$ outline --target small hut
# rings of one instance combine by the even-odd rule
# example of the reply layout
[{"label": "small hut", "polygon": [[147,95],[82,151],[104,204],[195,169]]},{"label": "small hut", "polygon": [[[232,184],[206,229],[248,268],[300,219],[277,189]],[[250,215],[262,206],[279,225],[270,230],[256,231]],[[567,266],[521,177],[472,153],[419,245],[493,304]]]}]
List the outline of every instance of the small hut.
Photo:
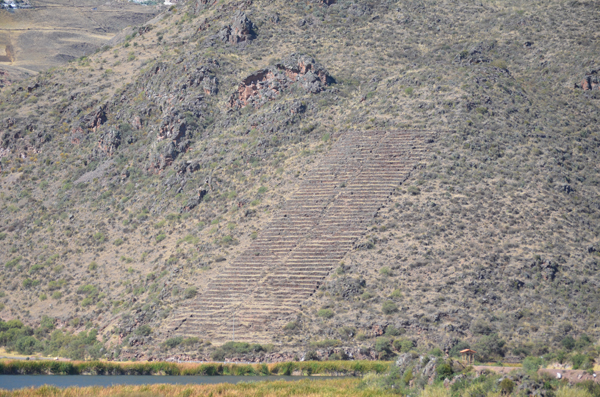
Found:
[{"label": "small hut", "polygon": [[465,349],[461,351],[460,352],[460,353],[462,357],[463,363],[472,365],[474,362],[474,356],[476,352],[470,349]]}]

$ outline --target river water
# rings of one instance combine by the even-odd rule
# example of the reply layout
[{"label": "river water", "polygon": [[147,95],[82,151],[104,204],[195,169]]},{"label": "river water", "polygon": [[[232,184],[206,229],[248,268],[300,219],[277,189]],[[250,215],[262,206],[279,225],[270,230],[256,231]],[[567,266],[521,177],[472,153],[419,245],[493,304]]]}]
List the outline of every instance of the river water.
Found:
[{"label": "river water", "polygon": [[75,386],[76,387],[99,386],[108,387],[114,385],[135,385],[158,384],[178,384],[182,385],[191,384],[207,384],[248,382],[282,380],[291,381],[305,379],[326,379],[332,377],[316,376],[311,377],[307,376],[164,376],[138,375],[106,376],[84,375],[0,375],[0,389],[11,390],[34,387],[39,387],[45,385],[51,385],[62,388]]}]

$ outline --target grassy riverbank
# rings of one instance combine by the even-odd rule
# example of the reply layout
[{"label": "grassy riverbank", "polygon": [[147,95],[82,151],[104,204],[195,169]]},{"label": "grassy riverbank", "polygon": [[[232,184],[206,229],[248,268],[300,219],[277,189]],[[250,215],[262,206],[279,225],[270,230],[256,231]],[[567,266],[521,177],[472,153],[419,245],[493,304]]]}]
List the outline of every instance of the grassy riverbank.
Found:
[{"label": "grassy riverbank", "polygon": [[22,389],[14,391],[0,391],[0,397],[28,397],[33,396],[56,397],[63,397],[95,396],[99,397],[112,396],[146,397],[217,396],[245,396],[261,396],[265,397],[278,396],[349,396],[368,397],[391,396],[396,394],[381,390],[377,390],[360,388],[360,379],[341,378],[340,379],[314,380],[306,380],[290,382],[282,381],[233,384],[199,385],[163,385],[125,386],[73,388],[61,389],[47,385],[37,389]]},{"label": "grassy riverbank", "polygon": [[92,361],[76,361],[72,362],[60,361],[46,361],[0,360],[0,374],[10,375],[21,374],[100,375],[208,375],[212,376],[227,375],[357,375],[368,373],[383,373],[389,370],[391,362],[373,361],[332,361],[322,362],[314,361],[265,364],[232,364],[210,363],[199,364],[158,362],[132,363]]}]

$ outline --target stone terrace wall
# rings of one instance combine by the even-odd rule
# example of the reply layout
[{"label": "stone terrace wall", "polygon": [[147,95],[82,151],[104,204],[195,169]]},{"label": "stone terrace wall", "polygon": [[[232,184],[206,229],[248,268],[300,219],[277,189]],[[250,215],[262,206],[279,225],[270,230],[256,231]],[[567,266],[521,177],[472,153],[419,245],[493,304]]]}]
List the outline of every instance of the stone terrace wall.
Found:
[{"label": "stone terrace wall", "polygon": [[215,341],[230,340],[234,313],[235,313],[236,340],[257,342],[269,341],[275,330],[271,328],[276,320],[299,311],[302,302],[314,293],[327,275],[336,267],[355,242],[366,230],[368,224],[388,198],[394,188],[405,180],[426,151],[426,143],[434,137],[431,133],[408,131],[352,131],[344,134],[311,172],[299,188],[249,248],[214,278],[205,292],[192,303],[175,313],[168,332],[172,335],[196,335]]}]

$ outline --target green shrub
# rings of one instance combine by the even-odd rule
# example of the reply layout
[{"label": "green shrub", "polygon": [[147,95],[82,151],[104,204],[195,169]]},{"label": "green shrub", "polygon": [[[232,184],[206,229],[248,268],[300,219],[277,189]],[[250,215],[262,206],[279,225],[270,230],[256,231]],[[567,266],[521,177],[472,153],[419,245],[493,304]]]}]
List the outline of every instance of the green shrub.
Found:
[{"label": "green shrub", "polygon": [[197,291],[196,287],[190,287],[186,289],[185,288],[183,295],[185,299],[189,299],[194,297],[197,295]]},{"label": "green shrub", "polygon": [[513,393],[514,387],[514,382],[508,378],[505,378],[500,382],[499,387],[503,395],[504,394],[509,395]]},{"label": "green shrub", "polygon": [[397,336],[401,334],[402,332],[394,326],[392,325],[388,325],[390,326],[387,326],[385,331],[385,335],[390,336]]},{"label": "green shrub", "polygon": [[18,258],[13,258],[13,259],[7,262],[6,261],[5,267],[9,268],[13,268],[14,267],[21,261],[22,257],[16,257]]},{"label": "green shrub", "polygon": [[136,329],[135,332],[136,335],[145,336],[146,336],[150,335],[152,331],[149,325],[142,325]]},{"label": "green shrub", "polygon": [[181,344],[184,346],[190,346],[195,345],[201,342],[199,338],[197,337],[188,337],[183,340]]},{"label": "green shrub", "polygon": [[333,317],[334,315],[333,311],[330,309],[321,309],[317,312],[317,316],[320,317],[327,319],[329,319]]},{"label": "green shrub", "polygon": [[436,371],[438,379],[442,380],[446,378],[451,378],[453,373],[453,370],[451,365],[447,363],[442,363],[436,367]]},{"label": "green shrub", "polygon": [[17,341],[15,346],[17,351],[21,354],[30,355],[39,350],[40,346],[37,340],[32,336],[21,336]]},{"label": "green shrub", "polygon": [[225,360],[225,355],[226,355],[224,350],[220,348],[219,348],[215,350],[211,355],[212,360],[219,362],[221,362]]},{"label": "green shrub", "polygon": [[325,339],[327,340],[315,341],[311,341],[310,343],[310,347],[314,349],[327,348],[340,346],[341,345],[341,341],[336,339]]},{"label": "green shrub", "polygon": [[39,270],[44,268],[44,266],[40,264],[35,264],[37,265],[33,265],[29,270],[29,274],[33,274],[37,272]]},{"label": "green shrub", "polygon": [[392,275],[392,272],[390,268],[388,267],[384,267],[380,269],[380,274],[383,276],[388,277]]},{"label": "green shrub", "polygon": [[373,295],[370,291],[366,291],[362,294],[361,295],[361,299],[363,300],[367,300],[373,297],[374,297],[374,293]]},{"label": "green shrub", "polygon": [[537,372],[542,365],[543,363],[542,359],[538,357],[531,357],[531,356],[525,358],[522,363],[522,367],[528,372],[533,373],[537,373]]},{"label": "green shrub", "polygon": [[27,278],[23,280],[22,284],[24,288],[27,288],[34,287],[40,284],[40,281],[38,280],[34,280]]},{"label": "green shrub", "polygon": [[438,357],[442,357],[444,354],[442,350],[438,347],[434,347],[429,353],[434,356]]},{"label": "green shrub", "polygon": [[407,192],[412,195],[416,195],[420,194],[420,189],[418,187],[414,186],[410,186],[407,188]]},{"label": "green shrub", "polygon": [[401,290],[397,289],[396,289],[391,293],[390,298],[396,299],[400,299],[404,297],[403,296]]},{"label": "green shrub", "polygon": [[450,350],[449,355],[452,357],[460,357],[460,351],[471,348],[470,347],[470,346],[467,342],[463,341],[458,341],[458,343],[453,346]]},{"label": "green shrub", "polygon": [[561,345],[566,349],[570,351],[571,350],[575,347],[576,342],[574,338],[570,336],[567,336],[561,340]]},{"label": "green shrub", "polygon": [[410,367],[405,371],[403,375],[402,380],[406,385],[409,385],[411,380],[413,379],[413,367]]},{"label": "green shrub", "polygon": [[96,262],[94,261],[93,261],[89,264],[88,268],[91,272],[92,271],[96,270],[98,266]]},{"label": "green shrub", "polygon": [[396,304],[392,301],[387,301],[382,304],[382,309],[383,313],[388,314],[392,314],[398,311],[398,308]]},{"label": "green shrub", "polygon": [[293,321],[292,322],[288,322],[284,327],[284,330],[289,331],[294,330],[296,329],[298,325],[297,322]]},{"label": "green shrub", "polygon": [[392,349],[392,344],[390,340],[386,337],[379,337],[381,338],[377,338],[375,345],[375,349],[379,354],[379,359],[383,359],[382,360],[390,358],[393,354]]},{"label": "green shrub", "polygon": [[113,244],[116,246],[119,246],[123,244],[125,242],[120,238],[119,238],[115,240]]},{"label": "green shrub", "polygon": [[178,346],[183,342],[184,338],[180,336],[176,337],[175,337],[167,339],[164,343],[165,346],[169,349],[170,349],[174,348]]},{"label": "green shrub", "polygon": [[571,358],[571,360],[573,364],[573,369],[588,369],[593,367],[593,359],[584,354],[574,354]]},{"label": "green shrub", "polygon": [[406,353],[413,349],[414,345],[413,341],[405,339],[401,339],[394,341],[394,348],[399,351],[403,353]]},{"label": "green shrub", "polygon": [[79,294],[81,294],[89,296],[94,296],[98,295],[98,290],[96,286],[89,284],[87,284],[79,287],[76,292]]},{"label": "green shrub", "polygon": [[575,348],[578,349],[582,349],[592,344],[593,344],[593,342],[589,336],[585,334],[582,334],[578,339],[575,345]]},{"label": "green shrub", "polygon": [[160,243],[161,241],[165,240],[167,236],[165,236],[167,235],[161,232],[160,234],[156,236],[155,241],[156,239],[156,243]]},{"label": "green shrub", "polygon": [[499,338],[498,334],[493,334],[480,337],[474,344],[474,350],[477,351],[477,356],[481,362],[485,362],[494,361],[500,359],[504,354],[504,347],[506,342]]}]

